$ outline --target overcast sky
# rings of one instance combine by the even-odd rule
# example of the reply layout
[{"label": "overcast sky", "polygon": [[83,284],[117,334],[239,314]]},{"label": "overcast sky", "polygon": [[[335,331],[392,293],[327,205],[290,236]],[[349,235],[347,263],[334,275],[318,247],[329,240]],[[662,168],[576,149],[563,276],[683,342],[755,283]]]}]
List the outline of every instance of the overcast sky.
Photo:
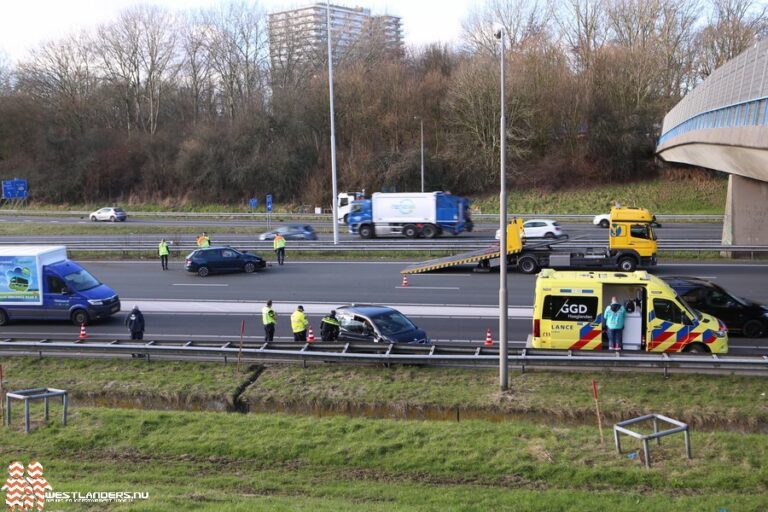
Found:
[{"label": "overcast sky", "polygon": [[[185,10],[221,4],[220,0],[3,0],[0,9],[0,53],[4,52],[11,61],[23,59],[28,50],[47,40],[53,39],[115,19],[117,13],[130,6],[140,4],[152,4],[166,7],[171,10]],[[353,7],[357,5],[371,9],[372,14],[393,14],[402,18],[405,43],[418,45],[433,42],[454,42],[459,38],[461,23],[469,11],[480,0],[363,0],[355,1],[335,0],[333,4]],[[295,0],[261,0],[260,5],[268,12],[272,12],[312,4],[312,1],[303,2]]]}]

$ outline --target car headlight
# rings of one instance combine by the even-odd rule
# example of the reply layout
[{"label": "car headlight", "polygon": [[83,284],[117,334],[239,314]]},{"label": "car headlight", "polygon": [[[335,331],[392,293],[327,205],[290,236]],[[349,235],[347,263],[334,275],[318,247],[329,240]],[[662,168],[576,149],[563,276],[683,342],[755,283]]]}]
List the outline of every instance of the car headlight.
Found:
[{"label": "car headlight", "polygon": [[719,338],[724,338],[726,337],[728,332],[727,329],[722,330],[714,331],[714,334]]},{"label": "car headlight", "polygon": [[95,306],[99,306],[103,305],[103,301],[102,300],[94,299],[90,299],[89,298],[88,303]]}]

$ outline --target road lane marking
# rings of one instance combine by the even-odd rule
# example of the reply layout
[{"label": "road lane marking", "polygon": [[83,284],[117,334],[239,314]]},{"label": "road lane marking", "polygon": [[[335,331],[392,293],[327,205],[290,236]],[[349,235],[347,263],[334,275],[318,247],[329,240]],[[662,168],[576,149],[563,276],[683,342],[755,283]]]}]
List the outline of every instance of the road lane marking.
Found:
[{"label": "road lane marking", "polygon": [[174,286],[197,286],[218,287],[227,287],[230,285],[228,284],[210,284],[204,283],[200,284],[194,283],[175,283],[171,285]]},{"label": "road lane marking", "polygon": [[429,286],[396,286],[395,289],[416,289],[439,290],[459,290],[461,287],[451,287]]}]

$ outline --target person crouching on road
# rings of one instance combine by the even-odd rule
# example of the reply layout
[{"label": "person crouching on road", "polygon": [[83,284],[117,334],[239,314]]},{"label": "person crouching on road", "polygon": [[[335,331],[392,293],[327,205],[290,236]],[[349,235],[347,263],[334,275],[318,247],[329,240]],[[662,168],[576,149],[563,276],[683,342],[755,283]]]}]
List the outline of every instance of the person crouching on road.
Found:
[{"label": "person crouching on road", "polygon": [[198,237],[196,241],[198,248],[207,248],[211,246],[210,238],[208,237],[206,232],[202,232],[202,234]]},{"label": "person crouching on road", "polygon": [[334,341],[338,340],[340,329],[340,325],[336,317],[336,311],[332,310],[329,316],[324,317],[321,321],[320,333],[321,333],[321,341]]},{"label": "person crouching on road", "polygon": [[144,317],[136,304],[125,320],[125,324],[130,330],[132,340],[142,340],[145,327],[145,322]]},{"label": "person crouching on road", "polygon": [[286,241],[284,237],[280,233],[276,233],[275,237],[273,241],[273,247],[276,254],[277,260],[279,265],[283,265],[285,257],[285,251]]},{"label": "person crouching on road", "polygon": [[621,350],[623,347],[623,332],[625,316],[625,308],[620,304],[615,296],[611,299],[611,303],[604,312],[605,324],[608,331],[609,350]]},{"label": "person crouching on road", "polygon": [[161,239],[158,247],[158,251],[161,261],[162,270],[168,270],[169,243],[165,239]]},{"label": "person crouching on road", "polygon": [[262,309],[262,318],[264,326],[265,334],[264,342],[268,342],[273,341],[276,324],[276,315],[272,307],[272,301],[268,300],[266,304]]},{"label": "person crouching on road", "polygon": [[299,305],[296,311],[291,316],[291,324],[294,337],[294,341],[307,341],[307,330],[308,322],[305,316],[303,306]]}]

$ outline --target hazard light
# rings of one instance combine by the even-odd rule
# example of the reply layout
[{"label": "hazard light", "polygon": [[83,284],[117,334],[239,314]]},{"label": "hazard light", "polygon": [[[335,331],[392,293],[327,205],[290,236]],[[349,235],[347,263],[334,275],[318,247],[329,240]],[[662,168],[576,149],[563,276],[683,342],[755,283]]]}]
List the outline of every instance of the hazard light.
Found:
[{"label": "hazard light", "polygon": [[533,322],[533,337],[540,337],[540,320],[538,319],[534,319]]}]

